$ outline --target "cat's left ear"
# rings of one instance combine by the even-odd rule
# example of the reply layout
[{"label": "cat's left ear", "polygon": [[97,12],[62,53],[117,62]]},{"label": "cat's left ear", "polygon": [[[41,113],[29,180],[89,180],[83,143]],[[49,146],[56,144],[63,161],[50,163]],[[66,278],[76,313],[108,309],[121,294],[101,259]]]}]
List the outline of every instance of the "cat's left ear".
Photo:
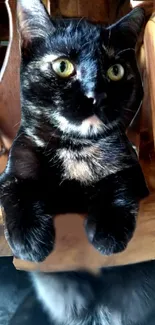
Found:
[{"label": "cat's left ear", "polygon": [[46,9],[41,0],[17,0],[17,10],[18,24],[18,28],[21,38],[21,46],[25,48],[27,48],[31,43],[37,39],[42,39],[46,37],[47,33],[51,33],[49,32],[52,31],[53,27],[50,17]]},{"label": "cat's left ear", "polygon": [[136,44],[138,37],[144,25],[145,19],[145,12],[143,8],[138,7],[132,10],[132,11],[117,22],[108,28],[110,30],[111,28],[111,32],[116,39],[117,37],[117,41],[122,41],[124,45],[125,46],[129,46],[134,48]]}]

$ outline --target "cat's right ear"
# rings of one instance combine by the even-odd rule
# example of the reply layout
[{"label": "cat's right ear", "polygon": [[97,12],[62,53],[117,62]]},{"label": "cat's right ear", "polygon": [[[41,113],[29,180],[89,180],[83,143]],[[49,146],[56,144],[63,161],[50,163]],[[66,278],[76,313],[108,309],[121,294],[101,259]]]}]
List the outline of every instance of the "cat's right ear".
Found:
[{"label": "cat's right ear", "polygon": [[139,7],[136,8],[132,10],[132,11],[122,18],[120,20],[109,27],[108,30],[111,31],[111,37],[113,37],[113,42],[116,42],[117,45],[121,44],[122,49],[123,47],[128,47],[135,48],[138,37],[144,26],[145,20],[145,12],[143,8]]},{"label": "cat's right ear", "polygon": [[28,48],[36,39],[43,39],[46,37],[47,33],[50,33],[54,27],[53,26],[49,15],[46,9],[41,0],[18,0],[17,3],[18,28],[20,36],[21,42],[21,47],[24,49]]}]

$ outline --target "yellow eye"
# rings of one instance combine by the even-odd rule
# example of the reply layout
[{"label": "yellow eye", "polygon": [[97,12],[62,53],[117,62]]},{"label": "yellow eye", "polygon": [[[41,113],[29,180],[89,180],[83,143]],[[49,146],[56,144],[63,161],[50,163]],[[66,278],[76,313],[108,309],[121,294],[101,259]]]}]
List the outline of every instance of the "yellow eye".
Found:
[{"label": "yellow eye", "polygon": [[75,69],[73,64],[67,59],[64,59],[63,58],[55,60],[52,64],[53,69],[57,75],[58,75],[63,78],[65,78],[69,77],[74,73]]},{"label": "yellow eye", "polygon": [[122,65],[120,64],[116,64],[112,66],[107,70],[107,76],[108,76],[110,80],[114,81],[118,81],[122,79],[124,75],[124,69]]}]

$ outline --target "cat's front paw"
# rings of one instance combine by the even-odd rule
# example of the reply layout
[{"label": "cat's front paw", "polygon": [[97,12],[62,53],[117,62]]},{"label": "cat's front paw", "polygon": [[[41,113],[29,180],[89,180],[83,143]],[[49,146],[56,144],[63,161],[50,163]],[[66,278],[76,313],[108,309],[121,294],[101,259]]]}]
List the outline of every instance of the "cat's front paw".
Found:
[{"label": "cat's front paw", "polygon": [[21,259],[36,262],[40,262],[44,260],[51,252],[53,250],[55,238],[55,233],[53,224],[51,216],[47,214],[42,214],[41,209],[37,209],[35,205],[33,210],[27,216],[24,212],[24,208],[20,213],[10,217],[9,215],[5,214],[4,220],[5,224],[5,236],[13,253],[14,256]]},{"label": "cat's front paw", "polygon": [[[102,254],[105,255],[111,255],[115,253],[118,253],[122,251],[126,248],[128,243],[132,237],[135,229],[136,221],[135,215],[127,215],[120,210],[110,211],[110,216],[109,220],[107,215],[100,217],[89,216],[85,223],[85,228],[89,242]],[[111,218],[111,213],[113,213],[113,218]]]}]

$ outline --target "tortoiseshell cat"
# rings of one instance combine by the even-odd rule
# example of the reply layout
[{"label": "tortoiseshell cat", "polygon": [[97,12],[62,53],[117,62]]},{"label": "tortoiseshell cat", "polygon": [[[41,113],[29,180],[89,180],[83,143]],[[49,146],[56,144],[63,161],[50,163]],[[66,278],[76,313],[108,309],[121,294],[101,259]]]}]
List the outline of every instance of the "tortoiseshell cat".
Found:
[{"label": "tortoiseshell cat", "polygon": [[126,129],[139,107],[142,99],[143,93],[141,81],[135,58],[135,45],[144,21],[144,11],[140,8],[134,10],[115,24],[106,28],[101,25],[91,23],[84,19],[66,20],[51,20],[40,0],[18,0],[19,31],[21,38],[21,94],[22,116],[21,125],[11,149],[7,167],[0,180],[1,196],[1,204],[5,211],[5,231],[6,237],[15,256],[32,261],[42,261],[53,249],[55,237],[53,218],[56,214],[69,212],[84,213],[88,214],[85,224],[86,233],[90,242],[103,254],[112,254],[123,250],[132,236],[135,226],[139,202],[148,192],[142,172],[136,155],[125,134]]}]

